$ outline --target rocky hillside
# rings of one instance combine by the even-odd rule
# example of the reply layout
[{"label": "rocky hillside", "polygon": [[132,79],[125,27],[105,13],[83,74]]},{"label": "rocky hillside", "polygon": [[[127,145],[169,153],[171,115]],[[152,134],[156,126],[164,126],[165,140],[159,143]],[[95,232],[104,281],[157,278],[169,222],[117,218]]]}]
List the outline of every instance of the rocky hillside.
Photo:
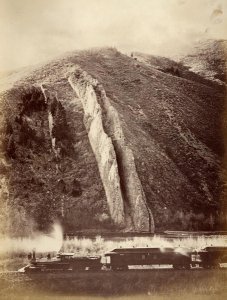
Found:
[{"label": "rocky hillside", "polygon": [[196,46],[190,51],[190,53],[182,57],[180,61],[185,65],[190,68],[190,70],[203,76],[206,78],[213,80],[217,83],[220,84],[226,83],[226,75],[227,67],[226,63],[227,51],[227,40],[206,40],[198,42]]},{"label": "rocky hillside", "polygon": [[194,73],[181,63],[137,53],[127,56],[112,48],[105,48],[72,53],[33,70],[11,74],[4,78],[5,87],[1,94],[1,129],[0,163],[1,197],[0,217],[3,231],[19,234],[28,234],[32,229],[46,230],[51,223],[57,220],[61,222],[66,232],[75,231],[148,231],[172,229],[181,230],[211,230],[219,227],[224,221],[225,217],[220,207],[220,197],[222,190],[222,183],[220,178],[221,162],[224,156],[224,148],[221,117],[224,109],[224,87],[214,81]]}]

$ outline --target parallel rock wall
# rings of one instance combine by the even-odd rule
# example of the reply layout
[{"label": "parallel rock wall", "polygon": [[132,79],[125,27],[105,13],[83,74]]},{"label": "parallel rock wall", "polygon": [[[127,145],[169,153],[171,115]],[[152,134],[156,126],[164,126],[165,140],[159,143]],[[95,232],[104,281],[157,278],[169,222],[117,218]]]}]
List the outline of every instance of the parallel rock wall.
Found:
[{"label": "parallel rock wall", "polygon": [[117,112],[110,102],[106,95],[105,91],[99,83],[85,72],[78,69],[77,72],[69,77],[69,82],[82,102],[85,114],[84,119],[91,145],[95,155],[106,194],[111,216],[116,224],[121,225],[125,225],[125,230],[154,231],[154,224],[152,215],[147,205],[145,195],[139,178],[137,173],[132,150],[126,143],[120,120]]}]

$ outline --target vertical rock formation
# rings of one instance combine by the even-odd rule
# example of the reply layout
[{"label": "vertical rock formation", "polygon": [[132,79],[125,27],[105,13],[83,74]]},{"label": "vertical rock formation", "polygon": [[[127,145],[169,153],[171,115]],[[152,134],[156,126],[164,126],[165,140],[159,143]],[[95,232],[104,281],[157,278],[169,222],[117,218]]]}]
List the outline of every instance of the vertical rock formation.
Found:
[{"label": "vertical rock formation", "polygon": [[129,146],[127,145],[118,114],[116,110],[111,104],[106,95],[104,88],[94,79],[85,72],[77,68],[77,72],[69,77],[69,82],[74,90],[75,90],[83,105],[85,115],[84,120],[87,130],[90,142],[95,155],[106,194],[111,216],[115,223],[126,226],[126,230],[147,231],[154,231],[154,226],[153,217],[147,205],[145,195],[139,178],[136,169],[133,153]]},{"label": "vertical rock formation", "polygon": [[84,119],[85,124],[88,134],[91,145],[97,161],[100,173],[101,178],[103,183],[106,194],[107,199],[110,213],[114,221],[117,225],[124,226],[124,211],[123,198],[120,186],[120,179],[118,173],[118,169],[116,156],[112,142],[111,138],[105,133],[103,126],[102,113],[101,108],[97,100],[95,92],[93,88],[92,84],[89,84],[84,81],[79,84],[71,77],[70,82],[80,98],[82,102],[85,114]]}]

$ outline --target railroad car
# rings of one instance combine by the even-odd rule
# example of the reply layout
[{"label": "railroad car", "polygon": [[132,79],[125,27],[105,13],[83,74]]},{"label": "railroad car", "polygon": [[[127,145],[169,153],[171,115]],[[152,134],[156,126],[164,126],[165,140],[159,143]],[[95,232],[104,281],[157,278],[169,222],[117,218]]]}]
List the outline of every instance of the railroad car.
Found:
[{"label": "railroad car", "polygon": [[176,269],[190,269],[191,259],[191,254],[190,250],[181,248],[182,249],[166,248],[122,248],[116,249],[104,255],[107,257],[107,263],[112,270],[127,270],[128,266],[143,265],[172,265]]},{"label": "railroad car", "polygon": [[194,253],[192,256],[192,266],[195,266],[193,265],[198,264],[200,267],[208,269],[213,268],[219,268],[221,263],[222,264],[227,263],[227,247],[207,247],[199,251],[194,252]]}]

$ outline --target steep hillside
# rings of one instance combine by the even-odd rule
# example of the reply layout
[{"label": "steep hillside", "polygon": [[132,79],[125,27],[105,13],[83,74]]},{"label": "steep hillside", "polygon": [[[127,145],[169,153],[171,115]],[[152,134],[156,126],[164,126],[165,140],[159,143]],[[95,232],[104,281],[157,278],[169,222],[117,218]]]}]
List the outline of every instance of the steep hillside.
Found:
[{"label": "steep hillside", "polygon": [[[27,73],[18,80],[18,74],[13,85],[2,92],[1,98],[1,200],[1,217],[7,224],[4,229],[13,232],[17,223],[26,233],[33,227],[44,230],[55,220],[60,220],[66,232],[79,230],[100,232],[104,230],[131,231],[149,231],[169,229],[216,229],[221,215],[219,201],[222,186],[219,174],[221,169],[220,165],[224,152],[221,117],[223,112],[224,88],[190,71],[182,65],[158,57],[153,63],[138,57],[129,57],[111,48],[106,48],[72,53]],[[9,81],[14,82],[12,76]]]}]

